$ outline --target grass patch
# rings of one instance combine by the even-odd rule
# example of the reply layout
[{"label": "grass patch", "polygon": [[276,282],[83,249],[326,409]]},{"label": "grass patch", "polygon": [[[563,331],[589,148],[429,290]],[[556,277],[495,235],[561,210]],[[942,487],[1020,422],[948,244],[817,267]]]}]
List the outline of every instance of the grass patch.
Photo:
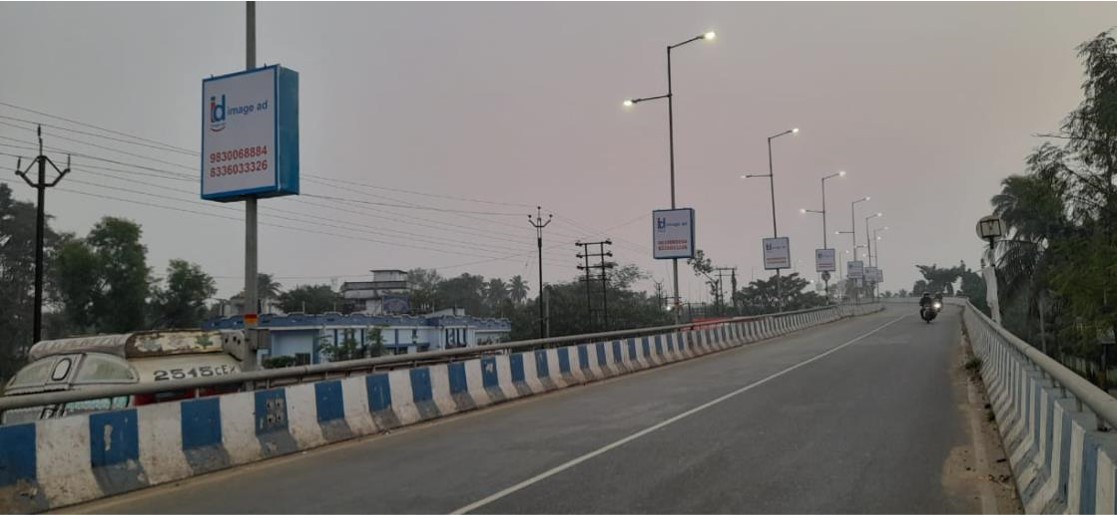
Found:
[{"label": "grass patch", "polygon": [[981,369],[983,363],[981,358],[974,356],[970,356],[965,362],[963,366],[965,370],[971,373],[978,373]]}]

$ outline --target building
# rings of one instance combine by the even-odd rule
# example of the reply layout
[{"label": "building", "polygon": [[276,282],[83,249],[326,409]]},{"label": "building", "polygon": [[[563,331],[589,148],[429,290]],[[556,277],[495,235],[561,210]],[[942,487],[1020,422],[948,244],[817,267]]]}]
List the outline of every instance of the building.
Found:
[{"label": "building", "polygon": [[[335,312],[318,315],[291,314],[287,315],[260,315],[257,328],[269,330],[271,351],[259,351],[258,358],[261,362],[270,357],[293,356],[299,364],[314,364],[327,362],[328,358],[322,354],[322,346],[337,344],[350,337],[359,342],[366,342],[378,327],[385,354],[407,354],[491,344],[505,340],[511,332],[511,323],[505,319],[481,318],[463,315],[460,310],[448,310],[434,314],[418,317],[407,315],[371,315],[363,313],[344,315]],[[208,321],[202,325],[204,329],[243,329],[243,319],[240,315]]]},{"label": "building", "polygon": [[403,314],[411,312],[410,299],[410,292],[408,284],[408,275],[406,271],[390,269],[371,270],[373,276],[371,281],[346,282],[341,286],[341,293],[351,311],[365,313],[371,315],[388,315]]}]

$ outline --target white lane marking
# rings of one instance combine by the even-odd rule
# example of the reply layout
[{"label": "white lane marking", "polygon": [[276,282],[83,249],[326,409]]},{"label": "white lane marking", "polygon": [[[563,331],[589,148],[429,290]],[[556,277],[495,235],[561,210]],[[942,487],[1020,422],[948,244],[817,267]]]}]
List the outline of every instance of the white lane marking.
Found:
[{"label": "white lane marking", "polygon": [[750,390],[772,380],[827,356],[870,336],[909,316],[903,315],[867,333],[861,335],[840,345],[806,360],[786,368],[776,373],[675,416],[581,456],[475,502],[455,510],[451,514],[464,514],[485,506],[593,458],[706,409]]}]

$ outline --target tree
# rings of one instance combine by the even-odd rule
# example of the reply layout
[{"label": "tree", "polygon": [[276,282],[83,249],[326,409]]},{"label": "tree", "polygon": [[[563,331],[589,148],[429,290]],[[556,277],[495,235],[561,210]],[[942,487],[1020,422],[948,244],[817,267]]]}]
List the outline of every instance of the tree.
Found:
[{"label": "tree", "polygon": [[941,292],[947,295],[954,295],[954,284],[963,272],[959,267],[949,268],[940,268],[936,265],[916,265],[926,281],[926,288],[933,293]]},{"label": "tree", "polygon": [[491,278],[488,282],[485,288],[485,292],[486,302],[489,308],[492,312],[496,312],[500,310],[506,301],[510,301],[510,295],[508,286],[501,278]]},{"label": "tree", "polygon": [[781,299],[784,310],[790,311],[826,305],[826,298],[818,293],[804,291],[810,283],[796,273],[787,275],[773,276],[767,279],[761,279],[753,281],[737,293],[737,301],[742,307],[745,315],[752,315],[777,312]]},{"label": "tree", "polygon": [[282,293],[278,297],[280,310],[287,313],[302,312],[310,314],[318,314],[335,310],[337,305],[341,303],[340,295],[332,289],[330,285],[322,284],[320,285],[303,285]]},{"label": "tree", "polygon": [[99,259],[91,247],[82,240],[67,236],[59,246],[55,256],[52,277],[52,295],[60,306],[66,332],[81,334],[96,332],[98,322],[95,305],[101,298],[102,283]]},{"label": "tree", "polygon": [[437,271],[432,269],[414,268],[408,272],[408,285],[410,292],[412,309],[420,313],[433,311],[438,308],[441,303],[438,297],[438,286],[444,280]]},{"label": "tree", "polygon": [[330,343],[327,337],[321,337],[320,351],[330,362],[344,361],[360,359],[367,357],[368,346],[366,342],[362,342],[358,341],[357,334],[355,329],[342,329],[340,341],[336,343]]},{"label": "tree", "polygon": [[467,314],[478,316],[485,316],[489,313],[484,301],[485,278],[481,276],[464,273],[458,277],[446,280],[438,284],[438,297],[444,303],[444,307],[455,307],[465,309]]},{"label": "tree", "polygon": [[152,298],[153,326],[159,328],[198,328],[206,315],[206,301],[215,294],[217,290],[213,278],[204,272],[199,265],[172,258],[166,270],[166,288],[153,287]]},{"label": "tree", "polygon": [[142,231],[139,225],[128,220],[112,217],[105,217],[94,226],[85,240],[97,258],[101,288],[94,301],[93,308],[99,332],[123,333],[142,329],[145,325],[145,308],[150,289],[150,271],[146,264],[146,247],[140,243]]},{"label": "tree", "polygon": [[510,285],[509,284],[511,300],[516,304],[522,304],[526,299],[530,289],[527,283],[521,275],[516,275],[511,278]]},{"label": "tree", "polygon": [[[7,184],[0,183],[0,336],[0,380],[5,380],[22,366],[26,351],[33,342],[34,279],[36,228],[36,209],[33,204],[16,200],[12,197],[12,191]],[[50,229],[48,216],[44,237],[48,261],[52,256],[59,237]]]}]

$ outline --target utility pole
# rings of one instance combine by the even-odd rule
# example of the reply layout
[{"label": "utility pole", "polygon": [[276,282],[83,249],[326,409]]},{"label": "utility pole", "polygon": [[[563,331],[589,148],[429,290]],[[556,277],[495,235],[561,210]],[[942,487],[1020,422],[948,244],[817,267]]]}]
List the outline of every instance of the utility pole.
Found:
[{"label": "utility pole", "polygon": [[[582,247],[582,252],[576,256],[584,259],[585,265],[579,265],[577,269],[585,271],[586,275],[584,279],[586,283],[587,301],[587,307],[592,321],[592,313],[590,291],[592,279],[591,270],[597,270],[599,279],[602,284],[602,323],[601,330],[606,332],[609,328],[608,305],[608,280],[607,270],[614,267],[614,263],[606,261],[605,257],[613,257],[612,252],[604,248],[612,245],[612,241],[607,239],[602,241],[592,242],[579,242],[575,244]],[[589,258],[599,258],[599,264],[590,264]],[[591,252],[590,246],[597,246],[596,252]]]},{"label": "utility pole", "polygon": [[538,272],[540,293],[539,296],[539,326],[540,338],[544,338],[546,331],[546,324],[543,301],[544,297],[543,269],[542,238],[543,230],[552,220],[553,215],[549,214],[545,222],[541,214],[541,207],[537,205],[537,214],[534,220],[528,214],[529,222],[536,230],[537,234],[538,262]]},{"label": "utility pole", "polygon": [[[735,277],[736,267],[720,267],[714,269],[717,273],[718,295],[720,299],[718,308],[724,310],[725,301],[724,303],[723,284],[723,277],[731,277],[732,293],[733,297],[730,299],[735,303],[736,279]],[[726,272],[730,272],[727,276]]]},{"label": "utility pole", "polygon": [[[52,160],[43,153],[42,131],[39,125],[37,130],[39,149],[38,155],[32,161],[26,169],[22,169],[22,158],[17,159],[17,166],[15,171],[28,185],[37,190],[36,244],[35,253],[34,302],[33,325],[33,344],[41,340],[42,334],[43,273],[44,267],[45,211],[45,195],[46,189],[56,186],[70,170],[70,156],[68,155],[65,169],[59,170]],[[48,163],[58,174],[49,184],[46,180],[46,167]],[[34,183],[28,178],[27,173],[37,165],[37,179]]]}]

